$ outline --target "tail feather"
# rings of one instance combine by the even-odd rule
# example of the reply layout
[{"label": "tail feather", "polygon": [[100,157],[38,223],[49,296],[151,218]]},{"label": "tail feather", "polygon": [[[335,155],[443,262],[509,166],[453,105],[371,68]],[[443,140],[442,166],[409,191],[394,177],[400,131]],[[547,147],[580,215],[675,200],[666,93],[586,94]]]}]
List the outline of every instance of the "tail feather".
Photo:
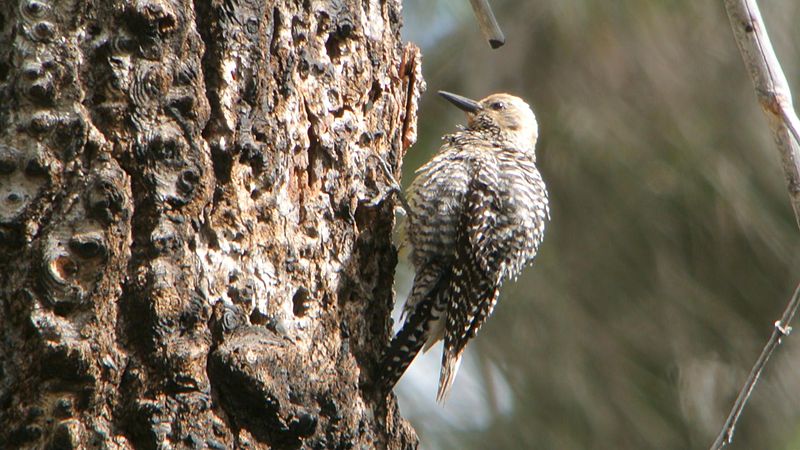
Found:
[{"label": "tail feather", "polygon": [[437,395],[437,402],[443,404],[446,400],[452,387],[462,359],[463,350],[457,353],[453,353],[452,349],[445,348],[443,353],[442,364],[440,375],[439,385]]},{"label": "tail feather", "polygon": [[[422,353],[427,353],[436,343],[444,339],[445,327],[445,320],[437,320],[431,324],[431,327],[428,331],[427,338],[423,348],[422,349]],[[438,312],[436,316],[441,316],[443,312]]]},{"label": "tail feather", "polygon": [[429,321],[431,317],[432,301],[421,301],[405,322],[403,327],[393,339],[390,345],[383,353],[380,365],[379,384],[383,392],[388,393],[394,386],[414,359],[426,341],[430,325]]},{"label": "tail feather", "polygon": [[432,262],[417,270],[415,275],[412,289],[406,301],[399,320],[403,320],[415,310],[419,302],[429,300],[433,291],[438,287],[443,271],[439,264]]}]

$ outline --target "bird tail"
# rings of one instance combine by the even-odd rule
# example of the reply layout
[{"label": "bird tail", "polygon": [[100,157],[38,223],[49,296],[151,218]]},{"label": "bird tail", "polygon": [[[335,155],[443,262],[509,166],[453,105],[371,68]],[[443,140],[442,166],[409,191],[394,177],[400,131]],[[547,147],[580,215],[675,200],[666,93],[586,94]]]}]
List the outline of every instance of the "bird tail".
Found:
[{"label": "bird tail", "polygon": [[461,363],[463,350],[454,353],[454,349],[449,348],[445,348],[443,354],[437,398],[437,402],[443,404],[446,400],[449,394]]},{"label": "bird tail", "polygon": [[380,372],[378,378],[382,392],[387,393],[391,390],[404,373],[426,342],[428,338],[431,321],[437,319],[436,312],[432,312],[433,303],[432,299],[427,299],[418,303],[415,308],[405,322],[401,330],[392,340],[391,344],[383,353],[379,367]]}]

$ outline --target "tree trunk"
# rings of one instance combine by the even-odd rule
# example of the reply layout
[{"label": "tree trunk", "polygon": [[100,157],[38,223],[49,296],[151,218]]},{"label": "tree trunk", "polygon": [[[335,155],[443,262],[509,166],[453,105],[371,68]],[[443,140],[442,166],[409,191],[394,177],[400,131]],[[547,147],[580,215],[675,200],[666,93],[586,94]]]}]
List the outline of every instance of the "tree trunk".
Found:
[{"label": "tree trunk", "polygon": [[0,448],[414,448],[417,436],[399,416],[393,399],[387,402],[369,388],[378,356],[388,338],[396,251],[389,238],[395,221],[389,184],[373,155],[381,155],[397,172],[405,150],[415,139],[416,105],[422,85],[416,48],[400,46],[400,0],[319,0],[291,1],[151,0],[94,2],[83,0],[0,0],[0,427]]}]

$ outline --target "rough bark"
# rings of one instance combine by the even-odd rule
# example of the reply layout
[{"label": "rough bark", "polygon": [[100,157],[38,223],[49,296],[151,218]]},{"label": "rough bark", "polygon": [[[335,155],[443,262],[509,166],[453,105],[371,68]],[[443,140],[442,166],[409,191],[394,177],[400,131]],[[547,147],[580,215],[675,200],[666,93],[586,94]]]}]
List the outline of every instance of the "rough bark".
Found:
[{"label": "rough bark", "polygon": [[422,85],[416,49],[400,45],[400,0],[319,0],[293,1],[209,0],[151,0],[94,2],[86,0],[0,0],[0,448],[415,448],[414,431],[369,387],[376,360],[389,335],[389,317],[396,252],[389,237],[395,220],[386,181],[372,155],[381,155],[397,171],[406,147],[415,140],[416,102]]}]

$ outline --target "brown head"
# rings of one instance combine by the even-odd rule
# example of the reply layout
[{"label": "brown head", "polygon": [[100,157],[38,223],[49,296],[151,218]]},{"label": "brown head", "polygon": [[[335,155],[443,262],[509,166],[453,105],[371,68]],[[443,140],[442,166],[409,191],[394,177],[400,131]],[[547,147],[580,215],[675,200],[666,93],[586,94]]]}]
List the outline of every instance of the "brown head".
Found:
[{"label": "brown head", "polygon": [[504,93],[493,94],[479,101],[472,100],[458,95],[443,91],[439,91],[440,95],[467,113],[468,122],[467,129],[477,131],[485,130],[499,133],[505,139],[509,141],[522,150],[533,151],[538,135],[538,125],[534,114],[529,105],[519,97]]}]

